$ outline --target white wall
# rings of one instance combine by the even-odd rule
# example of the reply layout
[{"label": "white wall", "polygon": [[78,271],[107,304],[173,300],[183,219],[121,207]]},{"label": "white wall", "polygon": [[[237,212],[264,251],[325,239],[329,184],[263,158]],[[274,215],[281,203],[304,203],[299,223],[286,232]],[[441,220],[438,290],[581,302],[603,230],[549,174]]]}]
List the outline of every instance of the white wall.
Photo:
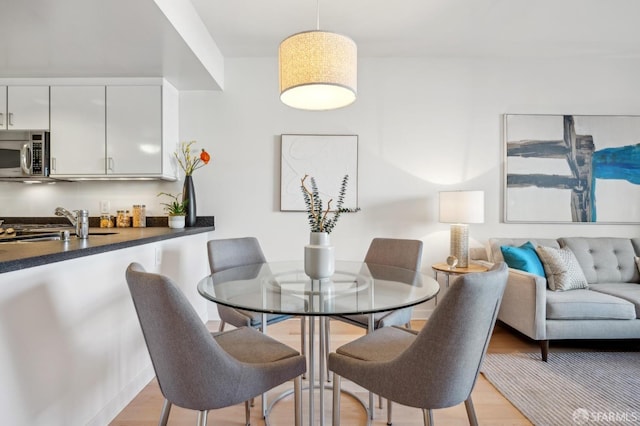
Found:
[{"label": "white wall", "polygon": [[[277,60],[273,58],[226,59],[225,92],[181,92],[180,97],[180,132],[182,141],[194,139],[211,152],[214,161],[195,173],[199,214],[216,215],[215,238],[252,235],[259,237],[267,257],[272,260],[302,258],[302,247],[308,240],[308,231],[305,213],[279,212],[280,133],[359,134],[359,213],[343,216],[331,236],[339,259],[361,260],[371,239],[376,236],[415,238],[425,241],[424,272],[431,273],[429,265],[445,258],[448,252],[449,227],[437,220],[437,191],[448,189],[484,189],[486,200],[485,224],[471,225],[470,234],[475,245],[483,244],[490,236],[639,236],[638,225],[616,225],[502,224],[502,113],[640,114],[640,60],[607,58],[600,61],[567,59],[534,60],[423,58],[387,59],[364,58],[359,61],[359,96],[355,104],[342,110],[323,112],[296,111],[285,106],[278,99]],[[68,184],[36,188],[0,183],[0,194],[5,201],[0,209],[0,217],[20,214],[49,216],[56,205],[97,211],[99,199],[112,199],[112,209],[145,201],[152,214],[162,214],[154,195],[160,190],[180,191],[181,183],[138,182],[116,183],[97,182]]]},{"label": "white wall", "polygon": [[[269,259],[278,260],[301,257],[308,233],[305,213],[279,212],[279,135],[283,133],[359,134],[359,202],[362,212],[343,216],[331,236],[339,259],[361,259],[374,236],[417,238],[425,242],[424,271],[431,273],[429,265],[445,258],[448,252],[449,226],[437,222],[437,191],[448,189],[483,189],[486,206],[485,224],[471,225],[470,232],[474,245],[482,245],[490,236],[639,236],[638,226],[607,225],[501,224],[503,182],[502,113],[640,114],[640,83],[637,78],[640,61],[608,59],[599,62],[568,60],[431,59],[360,59],[358,99],[351,107],[331,112],[311,112],[292,110],[278,100],[277,61],[272,59],[226,59],[226,89],[223,93],[207,92],[182,92],[181,97],[181,135],[202,141],[213,153],[213,166],[198,172],[199,208],[216,215],[216,237],[254,235],[259,238]],[[417,310],[414,315],[423,316],[424,310]]]}]

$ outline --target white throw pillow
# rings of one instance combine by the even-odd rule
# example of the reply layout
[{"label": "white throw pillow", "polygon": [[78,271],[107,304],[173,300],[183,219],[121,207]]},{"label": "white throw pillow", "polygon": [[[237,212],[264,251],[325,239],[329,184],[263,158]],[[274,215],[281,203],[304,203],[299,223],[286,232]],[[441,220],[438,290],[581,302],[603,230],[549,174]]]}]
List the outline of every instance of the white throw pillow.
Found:
[{"label": "white throw pillow", "polygon": [[588,288],[588,283],[580,266],[573,252],[568,247],[558,249],[549,247],[537,246],[536,251],[543,265],[549,288],[554,291],[563,291],[575,289],[583,289]]}]

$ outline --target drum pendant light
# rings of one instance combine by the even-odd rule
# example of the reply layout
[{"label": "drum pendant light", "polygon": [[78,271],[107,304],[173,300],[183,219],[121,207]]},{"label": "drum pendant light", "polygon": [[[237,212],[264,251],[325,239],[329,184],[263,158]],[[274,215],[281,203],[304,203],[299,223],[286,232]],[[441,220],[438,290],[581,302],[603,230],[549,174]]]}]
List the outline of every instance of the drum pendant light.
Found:
[{"label": "drum pendant light", "polygon": [[336,33],[319,30],[319,0],[318,0],[317,13],[317,29],[313,31],[308,31],[295,34],[287,38],[280,44],[279,53],[280,98],[283,103],[294,108],[308,110],[327,110],[340,108],[355,102],[357,91],[357,47],[354,41],[347,37]]}]

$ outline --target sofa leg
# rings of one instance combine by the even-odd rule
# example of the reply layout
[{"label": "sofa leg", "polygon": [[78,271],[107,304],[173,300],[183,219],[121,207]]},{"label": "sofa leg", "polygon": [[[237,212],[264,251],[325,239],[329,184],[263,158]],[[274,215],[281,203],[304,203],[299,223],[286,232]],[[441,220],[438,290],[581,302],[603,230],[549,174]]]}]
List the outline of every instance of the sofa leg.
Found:
[{"label": "sofa leg", "polygon": [[542,360],[545,362],[547,362],[549,350],[549,340],[541,340],[540,343],[541,352]]}]

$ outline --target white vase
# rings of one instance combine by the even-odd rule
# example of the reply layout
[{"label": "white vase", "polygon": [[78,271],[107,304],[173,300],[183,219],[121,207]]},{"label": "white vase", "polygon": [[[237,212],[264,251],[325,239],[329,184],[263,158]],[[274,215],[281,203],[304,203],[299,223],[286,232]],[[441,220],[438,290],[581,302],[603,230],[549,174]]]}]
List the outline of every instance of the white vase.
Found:
[{"label": "white vase", "polygon": [[169,228],[176,229],[181,229],[185,227],[185,216],[168,216],[168,224]]},{"label": "white vase", "polygon": [[330,245],[329,234],[325,232],[312,232],[310,235],[310,244],[305,246],[304,255],[305,272],[311,279],[323,279],[333,276],[335,269],[335,260],[334,247]]}]

